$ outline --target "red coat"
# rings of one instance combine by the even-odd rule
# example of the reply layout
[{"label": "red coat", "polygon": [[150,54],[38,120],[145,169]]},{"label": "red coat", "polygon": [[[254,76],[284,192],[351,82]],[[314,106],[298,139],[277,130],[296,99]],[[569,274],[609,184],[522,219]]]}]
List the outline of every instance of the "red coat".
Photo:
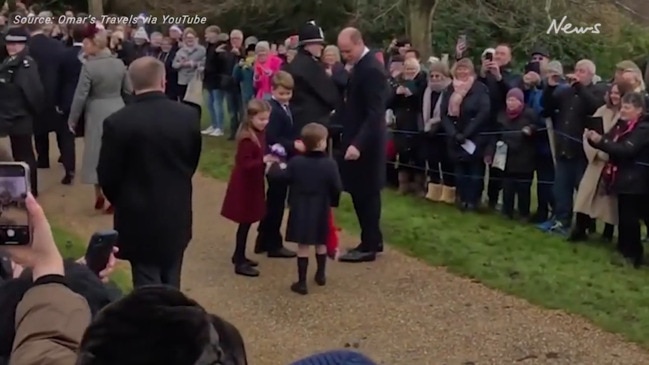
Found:
[{"label": "red coat", "polygon": [[265,166],[263,159],[266,144],[265,139],[265,134],[262,132],[256,132],[259,141],[259,145],[249,138],[245,138],[239,141],[235,158],[235,163],[229,181],[226,193],[221,210],[221,215],[237,223],[253,223],[261,220],[265,214]]}]

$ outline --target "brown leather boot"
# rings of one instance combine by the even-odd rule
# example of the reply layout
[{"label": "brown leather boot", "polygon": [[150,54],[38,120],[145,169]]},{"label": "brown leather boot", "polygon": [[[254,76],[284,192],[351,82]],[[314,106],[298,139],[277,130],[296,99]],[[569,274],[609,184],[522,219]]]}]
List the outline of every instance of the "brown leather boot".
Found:
[{"label": "brown leather boot", "polygon": [[434,202],[440,202],[441,200],[443,189],[442,185],[438,184],[430,183],[428,183],[427,188],[427,193],[425,197],[427,199]]},{"label": "brown leather boot", "polygon": [[455,204],[456,200],[456,189],[455,187],[451,187],[443,186],[442,189],[441,201],[447,204]]},{"label": "brown leather boot", "polygon": [[404,171],[399,171],[398,174],[398,193],[404,195],[408,194],[410,191],[410,175],[408,172]]}]

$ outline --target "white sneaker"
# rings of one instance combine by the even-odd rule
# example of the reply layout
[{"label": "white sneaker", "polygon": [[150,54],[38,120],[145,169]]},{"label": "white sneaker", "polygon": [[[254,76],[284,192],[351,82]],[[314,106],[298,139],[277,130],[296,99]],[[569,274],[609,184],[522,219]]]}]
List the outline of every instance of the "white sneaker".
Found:
[{"label": "white sneaker", "polygon": [[217,128],[215,129],[208,135],[218,137],[223,136],[223,133],[221,129]]},{"label": "white sneaker", "polygon": [[215,128],[211,126],[207,128],[201,132],[202,134],[207,135],[212,134],[215,130]]}]

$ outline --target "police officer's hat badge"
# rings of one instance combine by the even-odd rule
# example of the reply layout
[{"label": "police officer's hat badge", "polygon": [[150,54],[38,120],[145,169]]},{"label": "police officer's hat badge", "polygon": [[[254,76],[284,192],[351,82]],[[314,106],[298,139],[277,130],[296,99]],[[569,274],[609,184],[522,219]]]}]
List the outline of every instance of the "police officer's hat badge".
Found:
[{"label": "police officer's hat badge", "polygon": [[321,44],[325,43],[323,30],[315,23],[315,21],[311,20],[301,27],[298,33],[299,44],[301,45],[317,43]]}]

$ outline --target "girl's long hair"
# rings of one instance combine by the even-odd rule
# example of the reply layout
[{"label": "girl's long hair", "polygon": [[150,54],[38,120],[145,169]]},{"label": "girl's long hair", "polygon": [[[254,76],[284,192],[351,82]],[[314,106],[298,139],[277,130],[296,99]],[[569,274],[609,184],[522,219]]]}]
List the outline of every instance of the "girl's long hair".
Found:
[{"label": "girl's long hair", "polygon": [[261,147],[253,126],[252,119],[260,113],[269,112],[271,111],[271,106],[267,101],[260,99],[253,99],[248,102],[245,116],[242,123],[241,123],[237,132],[236,139],[238,141],[245,139],[250,139],[256,143],[257,145]]}]

